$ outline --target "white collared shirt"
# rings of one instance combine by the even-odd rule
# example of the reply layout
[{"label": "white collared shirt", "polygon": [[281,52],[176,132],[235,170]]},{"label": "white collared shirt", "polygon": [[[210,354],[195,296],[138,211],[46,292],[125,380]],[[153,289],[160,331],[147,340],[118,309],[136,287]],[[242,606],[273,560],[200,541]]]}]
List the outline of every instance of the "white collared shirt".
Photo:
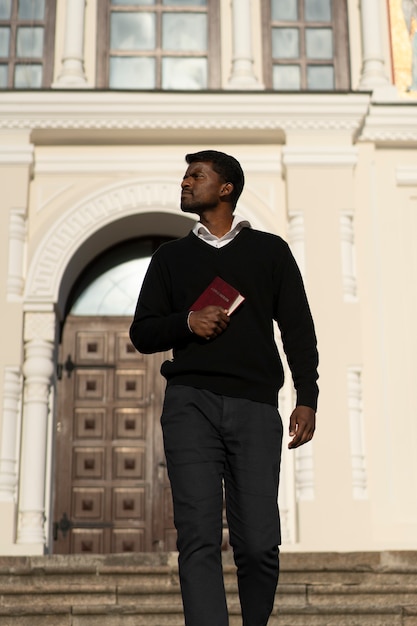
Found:
[{"label": "white collared shirt", "polygon": [[193,229],[195,235],[213,247],[220,248],[230,243],[239,232],[244,228],[251,228],[250,222],[238,215],[234,215],[230,231],[221,237],[220,238],[212,234],[201,222],[197,222]]}]

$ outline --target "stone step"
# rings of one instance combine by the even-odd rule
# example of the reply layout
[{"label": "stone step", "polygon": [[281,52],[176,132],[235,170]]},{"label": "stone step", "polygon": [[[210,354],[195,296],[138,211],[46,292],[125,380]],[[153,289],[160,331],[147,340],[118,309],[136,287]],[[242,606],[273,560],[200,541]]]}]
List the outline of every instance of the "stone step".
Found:
[{"label": "stone step", "polygon": [[[184,626],[176,559],[176,554],[136,554],[99,556],[0,557],[0,626],[122,626]],[[283,554],[281,560],[281,574],[274,611],[268,626],[417,626],[417,552],[382,552],[378,553],[322,554]],[[240,626],[241,622],[234,565],[230,554],[224,554],[224,568],[230,615],[230,626]]]},{"label": "stone step", "polygon": [[[163,612],[155,605],[151,610],[138,606],[122,606],[104,607],[100,605],[91,605],[87,607],[73,606],[71,613],[58,606],[48,606],[43,610],[16,610],[6,615],[2,606],[0,610],[0,626],[165,626],[184,626],[183,615],[175,610]],[[398,606],[390,606],[377,608],[370,606],[365,606],[358,609],[348,605],[333,607],[304,607],[303,609],[284,605],[279,605],[270,619],[268,626],[417,626],[417,605],[404,607]],[[240,626],[241,619],[237,612],[231,613],[230,626]]]}]

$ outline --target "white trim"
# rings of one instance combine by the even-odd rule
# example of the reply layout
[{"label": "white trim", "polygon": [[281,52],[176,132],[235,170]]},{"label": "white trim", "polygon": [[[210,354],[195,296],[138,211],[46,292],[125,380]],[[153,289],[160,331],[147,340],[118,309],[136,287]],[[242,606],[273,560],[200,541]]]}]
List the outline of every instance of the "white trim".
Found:
[{"label": "white trim", "polygon": [[358,150],[356,147],[312,146],[314,147],[306,146],[284,146],[282,150],[283,156],[283,162],[285,166],[292,165],[323,166],[350,166],[354,167],[357,163],[358,157]]},{"label": "white trim", "polygon": [[159,130],[175,132],[185,130],[315,130],[319,129],[357,131],[363,123],[369,104],[370,96],[363,94],[281,94],[264,92],[207,94],[193,93],[128,93],[88,91],[77,92],[66,91],[58,92],[33,92],[29,102],[26,95],[18,92],[3,93],[0,103],[0,128],[13,129],[60,130]]},{"label": "white trim", "polygon": [[398,186],[417,186],[417,166],[403,165],[399,165],[396,169],[396,182]]},{"label": "white trim", "polygon": [[6,145],[0,145],[0,164],[5,165],[15,165],[13,164],[31,165],[33,161],[34,151],[34,146],[30,144],[29,145],[11,144]]}]

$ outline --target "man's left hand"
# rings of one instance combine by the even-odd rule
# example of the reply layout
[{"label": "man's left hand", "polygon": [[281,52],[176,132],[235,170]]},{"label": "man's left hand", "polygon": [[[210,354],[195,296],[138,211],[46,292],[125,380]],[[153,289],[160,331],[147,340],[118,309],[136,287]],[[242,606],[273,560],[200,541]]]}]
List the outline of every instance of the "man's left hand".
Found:
[{"label": "man's left hand", "polygon": [[306,406],[300,405],[295,408],[290,417],[289,433],[292,438],[288,445],[288,449],[296,448],[310,441],[313,437],[315,431],[316,415],[314,410]]}]

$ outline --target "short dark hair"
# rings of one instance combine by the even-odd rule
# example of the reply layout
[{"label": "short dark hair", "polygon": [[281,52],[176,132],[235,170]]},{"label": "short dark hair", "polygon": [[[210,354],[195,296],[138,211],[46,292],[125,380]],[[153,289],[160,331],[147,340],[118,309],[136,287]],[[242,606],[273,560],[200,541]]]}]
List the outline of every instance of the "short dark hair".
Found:
[{"label": "short dark hair", "polygon": [[204,150],[194,153],[187,154],[185,158],[188,164],[196,162],[211,162],[213,166],[213,170],[223,178],[225,182],[229,182],[233,184],[233,191],[231,195],[231,200],[234,207],[235,207],[244,187],[244,174],[241,165],[234,157],[222,152],[214,150]]}]

